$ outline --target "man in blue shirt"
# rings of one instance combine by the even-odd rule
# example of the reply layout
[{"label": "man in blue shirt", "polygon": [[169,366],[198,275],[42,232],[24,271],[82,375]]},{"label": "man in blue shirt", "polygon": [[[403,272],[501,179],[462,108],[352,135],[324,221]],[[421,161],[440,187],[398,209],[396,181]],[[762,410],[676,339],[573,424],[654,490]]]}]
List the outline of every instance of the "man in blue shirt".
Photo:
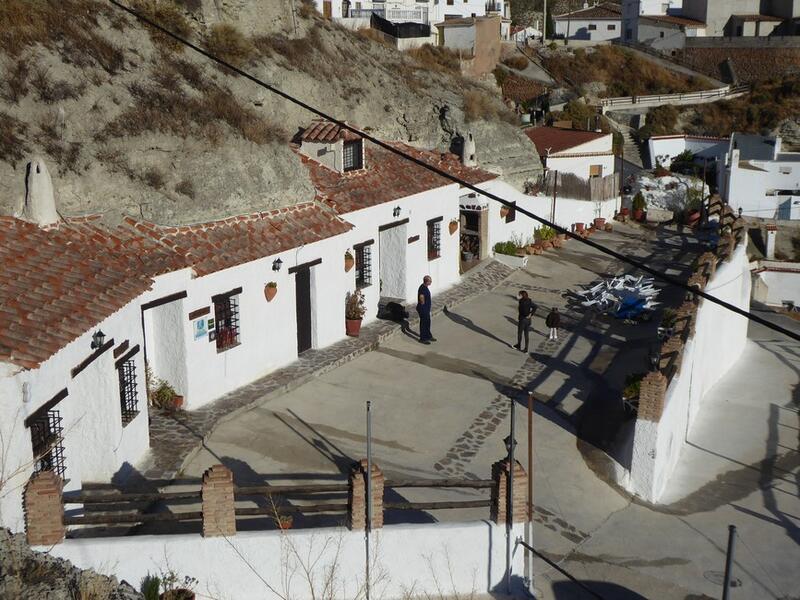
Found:
[{"label": "man in blue shirt", "polygon": [[431,341],[436,341],[436,338],[433,337],[430,330],[431,322],[431,294],[429,288],[432,282],[432,278],[427,275],[423,278],[423,282],[418,291],[418,303],[416,309],[419,315],[420,321],[420,343],[429,345]]}]

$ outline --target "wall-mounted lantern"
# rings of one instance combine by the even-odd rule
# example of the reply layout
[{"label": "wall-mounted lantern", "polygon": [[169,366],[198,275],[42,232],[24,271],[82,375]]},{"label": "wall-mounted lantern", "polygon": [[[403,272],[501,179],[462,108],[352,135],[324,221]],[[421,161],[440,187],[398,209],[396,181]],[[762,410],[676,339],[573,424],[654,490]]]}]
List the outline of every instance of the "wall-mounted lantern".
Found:
[{"label": "wall-mounted lantern", "polygon": [[272,268],[272,270],[276,272],[280,270],[283,263],[283,261],[279,258],[278,258],[273,261]]},{"label": "wall-mounted lantern", "polygon": [[398,206],[393,209],[393,217],[399,217],[401,212],[401,208]]},{"label": "wall-mounted lantern", "polygon": [[102,347],[104,343],[106,335],[100,330],[98,330],[92,335],[92,339],[91,348],[94,349],[98,349]]}]

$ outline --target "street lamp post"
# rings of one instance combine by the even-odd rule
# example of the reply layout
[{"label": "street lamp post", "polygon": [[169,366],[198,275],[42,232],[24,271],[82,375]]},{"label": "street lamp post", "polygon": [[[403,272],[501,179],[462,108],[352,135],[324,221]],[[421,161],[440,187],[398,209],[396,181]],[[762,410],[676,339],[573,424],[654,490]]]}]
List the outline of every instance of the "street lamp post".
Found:
[{"label": "street lamp post", "polygon": [[512,556],[513,514],[513,483],[515,467],[514,449],[517,443],[514,437],[515,427],[515,399],[511,397],[510,434],[503,440],[507,450],[508,456],[507,500],[506,517],[506,527],[507,531],[506,548],[506,591],[510,596],[511,592]]}]

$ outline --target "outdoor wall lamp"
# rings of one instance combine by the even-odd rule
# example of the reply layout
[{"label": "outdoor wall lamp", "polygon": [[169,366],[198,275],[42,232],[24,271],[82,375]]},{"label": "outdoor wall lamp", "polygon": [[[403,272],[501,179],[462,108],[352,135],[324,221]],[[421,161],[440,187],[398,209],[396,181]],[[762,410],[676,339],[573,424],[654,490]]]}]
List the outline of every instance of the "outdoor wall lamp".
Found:
[{"label": "outdoor wall lamp", "polygon": [[272,268],[272,270],[276,272],[280,270],[283,263],[283,261],[279,258],[278,258],[273,261]]},{"label": "outdoor wall lamp", "polygon": [[398,206],[393,209],[393,217],[399,217],[401,212],[401,208]]},{"label": "outdoor wall lamp", "polygon": [[91,347],[93,349],[98,349],[102,347],[106,336],[101,330],[97,330],[92,336],[92,340]]},{"label": "outdoor wall lamp", "polygon": [[507,451],[510,456],[512,449],[516,447],[518,443],[511,435],[505,437],[503,441]]},{"label": "outdoor wall lamp", "polygon": [[660,361],[661,355],[660,346],[652,346],[648,358],[650,363],[651,371],[657,371]]}]

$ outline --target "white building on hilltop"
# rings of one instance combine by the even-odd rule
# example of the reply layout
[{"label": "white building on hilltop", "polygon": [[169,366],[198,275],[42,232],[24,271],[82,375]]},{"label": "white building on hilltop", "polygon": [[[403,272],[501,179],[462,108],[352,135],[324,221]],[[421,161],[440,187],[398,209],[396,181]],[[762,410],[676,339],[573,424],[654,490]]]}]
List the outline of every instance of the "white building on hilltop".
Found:
[{"label": "white building on hilltop", "polygon": [[743,215],[750,217],[785,219],[800,219],[800,152],[783,152],[781,146],[781,138],[735,133],[731,138],[723,167],[718,170],[718,183],[721,197],[735,210],[741,210]]},{"label": "white building on hilltop", "polygon": [[556,37],[574,40],[599,41],[607,41],[620,38],[621,34],[622,14],[620,5],[612,2],[604,2],[590,6],[584,2],[584,8],[560,15],[554,17]]}]

